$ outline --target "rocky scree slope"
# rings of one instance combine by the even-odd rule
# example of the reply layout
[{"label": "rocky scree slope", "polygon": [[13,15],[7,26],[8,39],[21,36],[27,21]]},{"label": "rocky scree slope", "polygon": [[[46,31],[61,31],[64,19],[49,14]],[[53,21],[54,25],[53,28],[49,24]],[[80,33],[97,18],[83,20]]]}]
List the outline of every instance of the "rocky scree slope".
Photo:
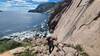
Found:
[{"label": "rocky scree slope", "polygon": [[[54,30],[54,32],[53,36],[58,38],[58,40],[57,41],[62,44],[63,43],[72,45],[77,46],[77,45],[81,47],[80,49],[84,49],[85,55],[86,56],[87,53],[87,56],[100,56],[100,0],[64,0],[67,1],[71,1],[68,6],[64,7],[55,17],[56,18],[54,18],[50,21],[49,26],[52,28],[49,28]],[[75,56],[75,53],[76,55],[77,56],[82,56],[81,54],[76,54],[76,53],[77,50],[71,47],[66,46],[68,47],[63,46],[65,47],[61,48],[63,51],[63,53],[60,49],[60,51],[57,51],[58,48],[55,48],[51,55],[53,56],[55,55],[57,56],[57,54],[59,55],[61,54],[65,54],[62,56]],[[51,27],[52,25],[53,27],[53,28]],[[56,25],[55,23],[56,21]]]}]

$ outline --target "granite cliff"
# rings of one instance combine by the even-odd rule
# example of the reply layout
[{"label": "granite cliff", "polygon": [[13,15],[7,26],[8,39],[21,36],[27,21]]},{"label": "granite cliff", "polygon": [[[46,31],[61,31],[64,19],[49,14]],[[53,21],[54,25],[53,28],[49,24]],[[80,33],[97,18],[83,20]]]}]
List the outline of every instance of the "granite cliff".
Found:
[{"label": "granite cliff", "polygon": [[[55,48],[55,49],[52,53],[51,55],[54,56],[54,55],[57,56],[61,56],[63,54],[64,54],[63,56],[75,56],[75,50],[77,51],[77,49],[73,48],[68,46],[68,45],[72,46],[71,45],[80,47],[80,49],[83,49],[85,53],[85,54],[81,53],[83,52],[78,52],[80,53],[76,55],[77,56],[77,55],[80,56],[83,54],[83,55],[87,56],[85,55],[90,56],[100,56],[100,0],[64,0],[66,1],[63,3],[67,4],[66,3],[69,5],[62,8],[64,9],[60,9],[62,10],[58,13],[57,14],[54,18],[50,20],[49,24],[50,30],[54,30],[53,33],[53,37],[57,37],[58,39],[57,41],[63,45],[63,44],[67,45],[67,46],[66,48],[65,45],[62,49],[62,51],[60,50],[61,51],[56,50],[59,48]],[[69,1],[71,2],[69,4],[68,1]]]}]

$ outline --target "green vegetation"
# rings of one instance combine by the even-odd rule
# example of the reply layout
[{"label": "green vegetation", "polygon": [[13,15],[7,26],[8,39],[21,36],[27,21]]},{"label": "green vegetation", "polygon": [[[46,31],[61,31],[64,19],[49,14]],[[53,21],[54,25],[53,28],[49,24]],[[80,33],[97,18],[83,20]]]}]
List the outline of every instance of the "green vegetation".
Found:
[{"label": "green vegetation", "polygon": [[17,54],[13,54],[16,56],[36,56],[35,53],[31,53],[33,52],[31,51],[27,49],[27,50],[24,51],[24,52]]},{"label": "green vegetation", "polygon": [[77,45],[73,48],[76,49],[76,50],[81,52],[84,51],[82,47],[79,45]]},{"label": "green vegetation", "polygon": [[17,42],[13,40],[7,39],[2,39],[4,40],[0,40],[0,53],[2,53],[8,50],[10,50],[20,46],[22,46],[22,44]]},{"label": "green vegetation", "polygon": [[[36,49],[30,49],[33,47],[29,45],[26,45],[29,43],[25,44],[24,47],[27,48],[23,51],[25,52],[15,53],[14,52],[14,56],[36,56],[36,52],[33,51]],[[32,44],[31,43],[31,45],[32,45]],[[22,46],[23,46],[23,45],[22,44]]]},{"label": "green vegetation", "polygon": [[28,12],[35,12],[42,13],[47,11],[54,7],[56,4],[57,3],[51,2],[48,2],[40,4],[37,8],[33,10],[29,10]]},{"label": "green vegetation", "polygon": [[78,45],[67,44],[63,44],[67,47],[70,47],[75,49],[77,52],[78,53],[73,56],[89,56],[84,50],[81,46],[82,45],[76,44]]},{"label": "green vegetation", "polygon": [[80,53],[80,55],[85,56],[89,56],[87,53],[83,52],[84,53]]},{"label": "green vegetation", "polygon": [[76,49],[78,54],[78,55],[85,56],[89,56],[83,49],[81,46],[82,45],[77,44],[79,45],[74,46],[74,49]]},{"label": "green vegetation", "polygon": [[9,50],[19,47],[24,47],[31,46],[33,45],[29,42],[31,41],[27,42],[24,41],[20,43],[16,41],[9,39],[0,39],[0,53],[2,53]]}]

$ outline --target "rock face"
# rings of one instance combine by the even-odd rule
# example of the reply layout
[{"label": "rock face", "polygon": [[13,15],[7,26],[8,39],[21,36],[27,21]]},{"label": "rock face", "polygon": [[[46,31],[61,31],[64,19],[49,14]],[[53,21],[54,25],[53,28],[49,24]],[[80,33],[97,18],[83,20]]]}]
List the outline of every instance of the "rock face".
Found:
[{"label": "rock face", "polygon": [[52,8],[54,8],[52,7],[56,5],[56,3],[51,2],[47,2],[45,3],[41,3],[37,8],[33,10],[29,10],[28,12],[35,12],[42,13],[47,11]]},{"label": "rock face", "polygon": [[[100,56],[100,0],[72,0],[69,6],[66,6],[62,11],[64,12],[60,15],[59,13],[53,20],[52,18],[51,23],[52,25],[55,21],[56,23],[58,18],[59,19],[59,23],[58,21],[57,25],[55,25],[55,29],[54,32],[53,37],[57,37],[58,38],[58,42],[69,44],[77,45],[78,44],[82,46],[82,47],[89,56]],[[69,55],[72,56],[74,55]],[[54,51],[55,53],[55,50]]]}]

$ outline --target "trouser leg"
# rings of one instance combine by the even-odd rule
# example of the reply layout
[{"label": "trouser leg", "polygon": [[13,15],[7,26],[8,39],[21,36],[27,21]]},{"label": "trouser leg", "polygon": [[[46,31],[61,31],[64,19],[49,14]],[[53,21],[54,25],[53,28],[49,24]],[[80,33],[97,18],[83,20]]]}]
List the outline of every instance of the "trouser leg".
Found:
[{"label": "trouser leg", "polygon": [[50,45],[49,47],[49,53],[53,52],[52,51],[52,47]]}]

